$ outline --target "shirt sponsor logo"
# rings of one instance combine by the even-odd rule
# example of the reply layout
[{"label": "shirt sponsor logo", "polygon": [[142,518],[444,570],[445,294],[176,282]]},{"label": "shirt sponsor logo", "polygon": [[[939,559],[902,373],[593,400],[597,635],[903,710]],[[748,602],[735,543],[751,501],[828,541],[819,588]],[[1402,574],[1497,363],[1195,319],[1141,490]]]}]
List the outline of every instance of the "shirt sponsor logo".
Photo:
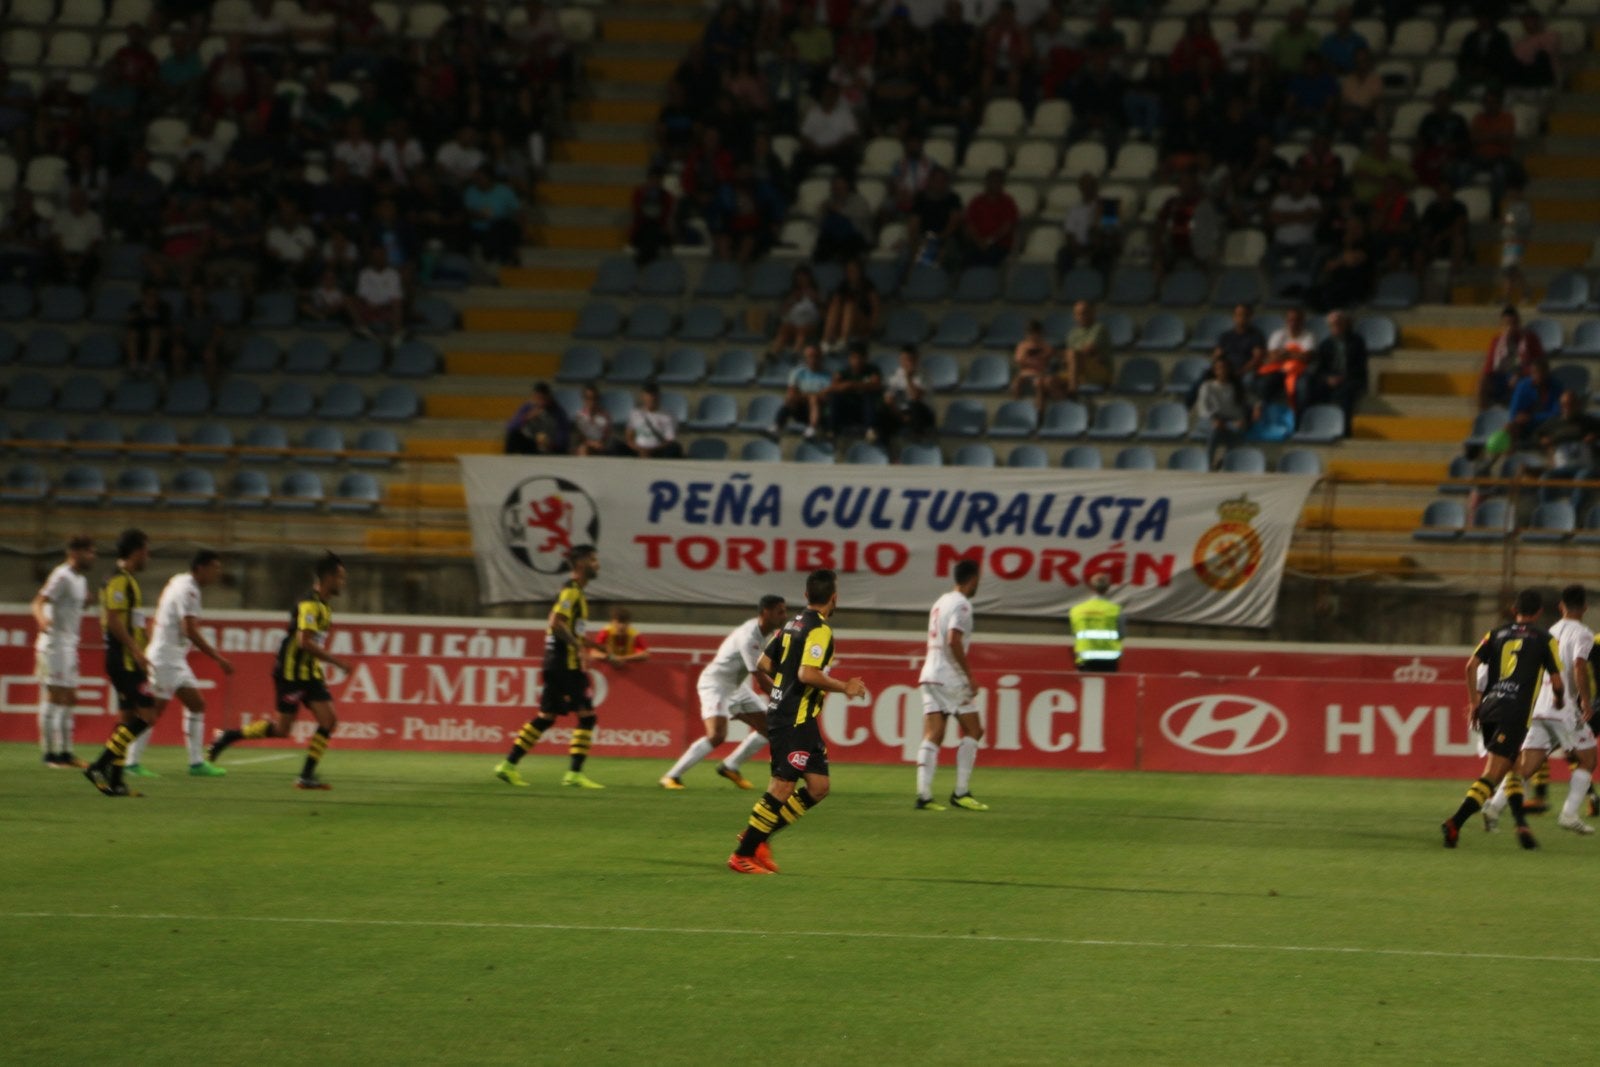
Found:
[{"label": "shirt sponsor logo", "polygon": [[1161,716],[1160,727],[1166,738],[1180,748],[1203,755],[1226,757],[1246,755],[1262,751],[1275,745],[1288,734],[1288,716],[1272,705],[1252,697],[1224,694],[1213,694],[1188,699],[1170,707]]},{"label": "shirt sponsor logo", "polygon": [[792,752],[787,756],[787,760],[791,766],[798,770],[804,770],[809,762],[809,752]]}]

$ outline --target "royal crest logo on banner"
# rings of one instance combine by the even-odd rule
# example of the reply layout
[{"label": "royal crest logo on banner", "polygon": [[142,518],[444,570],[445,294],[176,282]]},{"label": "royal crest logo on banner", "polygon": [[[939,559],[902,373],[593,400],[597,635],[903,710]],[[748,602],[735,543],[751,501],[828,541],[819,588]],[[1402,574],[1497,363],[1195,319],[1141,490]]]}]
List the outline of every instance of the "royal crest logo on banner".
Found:
[{"label": "royal crest logo on banner", "polygon": [[1304,476],[819,466],[806,464],[713,465],[688,461],[463,456],[461,463],[485,603],[549,600],[562,582],[562,557],[573,544],[595,543],[603,565],[591,595],[661,602],[752,604],[767,591],[794,597],[805,573],[824,566],[841,572],[841,604],[921,612],[947,587],[956,562],[975,558],[985,566],[977,609],[1014,614],[1063,615],[1097,573],[1110,577],[1114,596],[1134,619],[1264,628],[1272,621],[1286,552],[1314,478]]}]

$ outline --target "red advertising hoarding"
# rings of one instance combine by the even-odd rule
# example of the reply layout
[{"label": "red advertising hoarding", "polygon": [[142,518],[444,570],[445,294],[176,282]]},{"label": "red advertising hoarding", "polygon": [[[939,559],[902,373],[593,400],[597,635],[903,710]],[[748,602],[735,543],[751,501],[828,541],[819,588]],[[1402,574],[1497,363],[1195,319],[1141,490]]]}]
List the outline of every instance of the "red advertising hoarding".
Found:
[{"label": "red advertising hoarding", "polygon": [[[972,655],[987,732],[983,762],[988,766],[1469,778],[1477,766],[1476,743],[1466,732],[1459,675],[1464,654],[1435,649],[1384,651],[1356,648],[1190,643],[1134,644],[1119,675],[1077,674],[1063,640],[979,636]],[[337,618],[331,646],[356,669],[330,681],[341,721],[335,744],[344,748],[498,753],[537,706],[543,627],[521,623],[343,616]],[[600,723],[594,753],[671,759],[701,731],[694,683],[724,634],[701,626],[645,633],[654,655],[649,664],[593,672]],[[919,636],[879,633],[852,635],[843,619],[834,673],[864,678],[870,695],[854,702],[835,694],[824,708],[823,725],[835,762],[912,762],[922,733],[921,696],[915,684],[924,646]],[[208,635],[236,665],[230,678],[199,654],[191,660],[207,694],[209,726],[231,726],[272,710],[271,664],[284,629],[281,615],[221,612],[204,620]],[[25,609],[0,610],[0,740],[34,740],[39,691],[33,675],[32,623]],[[79,754],[95,747],[110,729],[115,698],[104,681],[98,631],[91,622],[85,627],[77,728]],[[181,716],[167,715],[156,732],[158,743],[178,743]],[[548,735],[541,748],[563,750],[569,720]]]}]

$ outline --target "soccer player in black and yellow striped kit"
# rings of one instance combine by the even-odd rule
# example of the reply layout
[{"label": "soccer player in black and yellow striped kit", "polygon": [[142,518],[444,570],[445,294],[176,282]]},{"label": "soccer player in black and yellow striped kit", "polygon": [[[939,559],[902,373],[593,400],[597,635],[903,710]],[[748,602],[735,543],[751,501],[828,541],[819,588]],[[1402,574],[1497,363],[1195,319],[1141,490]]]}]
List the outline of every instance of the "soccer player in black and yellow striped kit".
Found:
[{"label": "soccer player in black and yellow striped kit", "polygon": [[830,620],[837,607],[837,575],[831,570],[816,570],[808,576],[805,589],[807,608],[774,634],[761,659],[758,669],[772,679],[767,713],[772,775],[767,790],[756,804],[727,866],[737,874],[778,874],[767,840],[775,833],[793,823],[827,796],[830,786],[826,747],[821,734],[819,718],[827,693],[843,693],[852,699],[867,694],[861,678],[839,681],[826,674],[835,650]]},{"label": "soccer player in black and yellow striped kit", "polygon": [[548,619],[541,676],[540,708],[538,714],[521,727],[506,758],[495,767],[495,777],[513,786],[527,787],[516,766],[543,734],[551,728],[559,716],[571,713],[578,716],[569,747],[569,767],[561,783],[571,787],[593,789],[605,788],[582,773],[594,737],[597,719],[593,704],[590,679],[584,665],[588,651],[597,650],[599,660],[615,665],[618,659],[600,642],[586,635],[589,608],[584,589],[599,573],[599,559],[593,545],[578,545],[568,551],[569,578],[556,599]]},{"label": "soccer player in black and yellow striped kit", "polygon": [[120,721],[97,759],[83,773],[106,796],[134,796],[123,781],[130,744],[153,725],[159,709],[149,687],[149,664],[143,652],[148,639],[141,588],[136,576],[149,561],[150,549],[147,535],[139,529],[124,530],[117,543],[117,569],[101,590],[101,623],[106,652],[106,673],[118,700]]},{"label": "soccer player in black and yellow striped kit", "polygon": [[261,718],[239,729],[220,731],[210,748],[209,759],[215,763],[226,748],[239,741],[289,737],[300,707],[310,710],[318,726],[308,743],[304,763],[294,788],[323,791],[330,788],[316,773],[338,722],[326,683],[325,664],[349,674],[351,665],[328,651],[327,644],[331,626],[330,600],[342,592],[346,582],[346,570],[339,557],[329,551],[315,567],[313,587],[296,603],[276,658],[273,677],[277,703],[275,718]]}]

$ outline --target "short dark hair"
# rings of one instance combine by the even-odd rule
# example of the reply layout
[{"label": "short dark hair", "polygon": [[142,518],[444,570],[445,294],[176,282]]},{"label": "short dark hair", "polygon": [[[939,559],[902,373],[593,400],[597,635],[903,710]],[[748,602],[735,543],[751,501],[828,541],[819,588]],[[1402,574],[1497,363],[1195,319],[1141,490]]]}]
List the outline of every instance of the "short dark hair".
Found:
[{"label": "short dark hair", "polygon": [[849,346],[847,355],[859,355],[865,358],[868,354],[868,346],[866,342],[858,340],[852,342]]},{"label": "short dark hair", "polygon": [[659,396],[661,392],[659,384],[653,380],[644,383],[641,388],[641,392],[647,395],[654,396]]},{"label": "short dark hair", "polygon": [[149,542],[148,536],[142,530],[135,528],[125,529],[119,536],[116,545],[117,558],[127,558],[147,546]]},{"label": "short dark hair", "polygon": [[344,566],[341,558],[332,551],[327,551],[314,567],[314,575],[318,580],[335,575],[339,569]]},{"label": "short dark hair", "polygon": [[823,605],[833,598],[837,590],[837,573],[830,569],[818,569],[808,575],[805,585],[805,594],[808,605]]},{"label": "short dark hair", "polygon": [[582,544],[571,547],[567,555],[567,562],[570,570],[580,561],[592,557],[596,554],[595,546],[588,544]]},{"label": "short dark hair", "polygon": [[1515,305],[1508,304],[1501,309],[1501,318],[1509,317],[1520,322],[1520,313],[1518,309]]},{"label": "short dark hair", "polygon": [[1542,596],[1538,590],[1529,588],[1518,593],[1514,607],[1515,615],[1520,616],[1536,616],[1541,613],[1543,606]]},{"label": "short dark hair", "polygon": [[1573,584],[1566,587],[1561,591],[1560,602],[1565,606],[1576,609],[1586,608],[1586,588],[1581,584]]},{"label": "short dark hair", "polygon": [[920,356],[920,352],[918,346],[914,343],[908,343],[901,346],[901,353],[910,355],[917,360]]},{"label": "short dark hair", "polygon": [[786,605],[786,598],[782,596],[774,594],[768,594],[761,597],[758,603],[758,610],[762,612],[768,611],[775,607]]},{"label": "short dark hair", "polygon": [[86,534],[79,533],[73,535],[67,540],[66,545],[67,550],[72,551],[83,551],[90,550],[95,546],[92,537]]},{"label": "short dark hair", "polygon": [[209,549],[201,549],[196,551],[191,560],[190,571],[196,570],[221,560],[221,555],[218,551]]},{"label": "short dark hair", "polygon": [[553,395],[551,388],[546,382],[541,381],[534,384],[531,390],[534,393],[546,397],[552,397]]},{"label": "short dark hair", "polygon": [[956,585],[964,585],[977,577],[981,569],[979,561],[972,559],[961,559],[956,564],[953,571],[954,578]]}]

